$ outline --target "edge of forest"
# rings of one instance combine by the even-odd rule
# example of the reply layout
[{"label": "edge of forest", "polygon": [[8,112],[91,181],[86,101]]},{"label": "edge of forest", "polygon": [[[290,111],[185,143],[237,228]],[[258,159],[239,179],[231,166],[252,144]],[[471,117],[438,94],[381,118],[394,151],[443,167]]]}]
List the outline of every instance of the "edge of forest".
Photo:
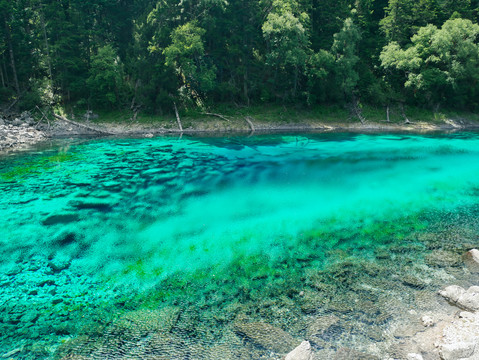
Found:
[{"label": "edge of forest", "polygon": [[[389,122],[386,109],[365,106],[362,110],[364,116],[362,120],[345,108],[334,106],[325,106],[309,108],[294,106],[285,106],[269,105],[267,106],[242,108],[226,107],[220,107],[213,110],[201,112],[185,110],[177,114],[160,115],[134,114],[124,111],[118,112],[112,111],[93,115],[94,120],[86,119],[84,114],[64,113],[64,117],[70,119],[80,119],[79,123],[88,125],[94,130],[98,130],[106,135],[140,135],[147,136],[172,133],[223,135],[238,132],[249,133],[288,132],[329,132],[334,131],[369,132],[373,131],[384,132],[404,131],[417,132],[474,130],[479,128],[479,114],[447,111],[437,112],[419,108],[409,108],[404,112],[394,108],[389,109]],[[57,136],[89,133],[87,129],[71,126],[71,123],[61,125],[57,120],[57,126],[50,134]]]}]

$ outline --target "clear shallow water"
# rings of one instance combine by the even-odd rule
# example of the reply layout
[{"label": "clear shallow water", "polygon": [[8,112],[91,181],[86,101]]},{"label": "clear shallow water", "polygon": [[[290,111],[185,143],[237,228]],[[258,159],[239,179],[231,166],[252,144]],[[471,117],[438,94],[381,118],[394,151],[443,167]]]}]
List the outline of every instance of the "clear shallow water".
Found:
[{"label": "clear shallow water", "polygon": [[[478,246],[479,136],[475,133],[434,136],[333,134],[321,135],[280,135],[245,138],[185,138],[62,140],[36,151],[0,158],[0,355],[10,352],[13,359],[61,359],[73,355],[96,359],[204,359],[278,359],[303,339],[309,339],[320,357],[329,358],[352,348],[377,357],[391,356],[391,345],[400,340],[395,331],[409,310],[430,311],[445,305],[434,294],[443,285],[453,283],[466,285],[477,281],[477,274],[471,273],[460,256],[472,246]],[[260,323],[269,324],[267,340],[262,340]],[[288,344],[278,348],[275,343]]]}]

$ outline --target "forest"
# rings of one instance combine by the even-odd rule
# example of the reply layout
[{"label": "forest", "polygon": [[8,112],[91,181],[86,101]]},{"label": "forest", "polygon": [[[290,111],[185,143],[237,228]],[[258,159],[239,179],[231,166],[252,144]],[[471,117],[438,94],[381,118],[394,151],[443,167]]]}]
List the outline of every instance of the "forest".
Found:
[{"label": "forest", "polygon": [[472,0],[90,0],[0,0],[0,102],[5,107],[27,108],[61,106],[83,109],[135,109],[154,114],[170,113],[174,105],[182,108],[207,107],[222,103],[240,106],[268,104],[341,105],[359,108],[364,104],[375,106],[410,105],[433,109],[445,108],[472,111],[479,108],[479,1]]}]

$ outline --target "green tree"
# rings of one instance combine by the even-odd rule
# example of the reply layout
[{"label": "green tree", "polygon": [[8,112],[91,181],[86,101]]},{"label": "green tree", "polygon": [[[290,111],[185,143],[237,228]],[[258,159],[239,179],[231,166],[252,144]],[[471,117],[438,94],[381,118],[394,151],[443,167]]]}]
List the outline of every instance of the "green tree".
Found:
[{"label": "green tree", "polygon": [[107,45],[98,49],[98,53],[91,58],[91,66],[89,72],[89,76],[87,80],[87,84],[90,94],[92,105],[99,107],[117,107],[120,105],[126,89],[124,80],[123,66],[115,49],[111,45]]},{"label": "green tree", "polygon": [[305,71],[305,67],[309,57],[312,53],[310,46],[308,27],[309,17],[307,13],[302,11],[298,3],[293,0],[286,1],[274,0],[272,4],[272,9],[262,27],[263,35],[267,43],[266,64],[272,68],[274,73],[273,80],[273,86],[278,96],[284,100],[290,98],[296,98],[300,77]]},{"label": "green tree", "polygon": [[417,32],[419,28],[428,24],[436,21],[439,8],[436,0],[390,0],[386,10],[386,16],[382,19],[380,23],[388,41],[395,41],[402,45],[408,42],[411,37]]},{"label": "green tree", "polygon": [[347,18],[344,22],[343,27],[340,32],[336,33],[334,36],[334,41],[331,48],[331,52],[335,58],[335,73],[339,88],[340,88],[346,101],[350,101],[355,100],[357,83],[358,85],[359,75],[357,69],[357,65],[359,60],[358,53],[358,46],[361,36],[359,28],[354,22],[352,18]]},{"label": "green tree", "polygon": [[396,42],[389,43],[383,50],[380,57],[382,62],[382,66],[386,69],[394,69],[403,73],[404,86],[413,90],[416,98],[426,104],[437,107],[441,104],[460,105],[474,108],[478,106],[479,84],[479,46],[478,42],[479,30],[479,25],[465,19],[453,19],[445,22],[441,29],[431,25],[420,28],[418,32],[411,40],[412,45],[404,49]]},{"label": "green tree", "polygon": [[181,95],[194,100],[199,106],[203,106],[203,96],[214,87],[216,75],[215,73],[216,69],[214,65],[209,64],[205,52],[203,40],[205,30],[197,26],[195,22],[189,22],[176,28],[171,35],[171,44],[163,51],[166,66],[173,67],[181,80],[182,85],[179,90]]}]

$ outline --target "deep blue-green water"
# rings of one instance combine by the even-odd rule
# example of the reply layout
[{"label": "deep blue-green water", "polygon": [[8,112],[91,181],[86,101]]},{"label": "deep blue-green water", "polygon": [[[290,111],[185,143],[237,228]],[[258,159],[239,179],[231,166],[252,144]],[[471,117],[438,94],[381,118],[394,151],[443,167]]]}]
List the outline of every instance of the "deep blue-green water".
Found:
[{"label": "deep blue-green water", "polygon": [[[279,135],[221,138],[85,139],[57,140],[31,151],[0,157],[0,356],[17,359],[276,359],[307,338],[320,358],[329,358],[350,348],[382,359],[391,356],[391,345],[402,339],[393,331],[415,311],[431,311],[446,305],[435,294],[443,285],[477,283],[478,277],[461,258],[465,251],[478,245],[479,135],[473,132],[444,135],[391,134],[387,135],[333,134]],[[270,339],[261,340],[257,323],[271,324]],[[285,343],[285,349],[273,344]]]}]

